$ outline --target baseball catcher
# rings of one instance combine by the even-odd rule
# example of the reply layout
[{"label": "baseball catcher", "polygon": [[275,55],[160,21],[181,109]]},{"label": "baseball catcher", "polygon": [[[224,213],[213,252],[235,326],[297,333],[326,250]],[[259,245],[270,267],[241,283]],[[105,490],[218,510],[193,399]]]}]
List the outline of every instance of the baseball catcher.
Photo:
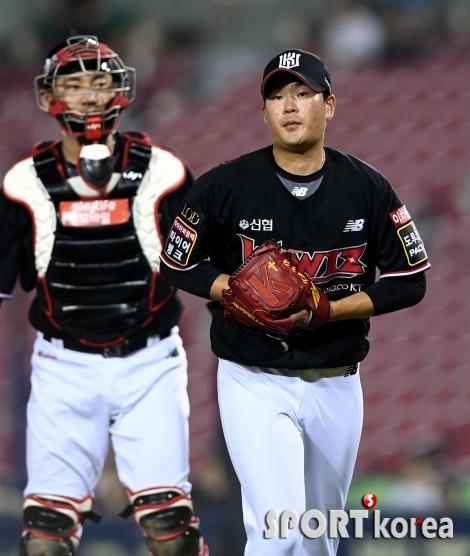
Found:
[{"label": "baseball catcher", "polygon": [[27,415],[27,461],[28,481],[24,494],[23,518],[24,526],[19,548],[21,556],[73,556],[78,549],[85,519],[100,520],[92,510],[95,492],[111,439],[119,478],[131,502],[122,517],[132,515],[152,556],[208,556],[208,549],[201,536],[190,493],[188,451],[187,361],[177,326],[183,308],[174,288],[161,277],[159,259],[163,236],[168,232],[179,204],[193,183],[192,173],[180,156],[170,149],[153,144],[144,132],[118,132],[120,114],[135,99],[135,71],[124,64],[118,54],[92,36],[75,36],[54,48],[47,56],[42,73],[35,80],[38,107],[58,121],[61,139],[36,145],[31,156],[15,164],[6,175],[0,191],[0,301],[10,298],[18,277],[25,291],[37,291],[29,313],[30,323],[38,330],[32,360],[31,392]]}]

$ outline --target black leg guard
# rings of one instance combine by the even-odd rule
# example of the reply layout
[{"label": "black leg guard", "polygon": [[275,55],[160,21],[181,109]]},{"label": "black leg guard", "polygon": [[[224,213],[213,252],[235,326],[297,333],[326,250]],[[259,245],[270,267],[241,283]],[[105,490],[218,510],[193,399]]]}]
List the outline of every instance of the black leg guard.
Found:
[{"label": "black leg guard", "polygon": [[26,496],[23,507],[23,514],[24,530],[20,545],[20,556],[73,556],[79,542],[83,519],[89,517],[96,521],[96,515],[91,510],[93,500],[89,497],[81,501],[59,496],[39,494]]},{"label": "black leg guard", "polygon": [[178,487],[166,487],[158,489],[150,489],[130,496],[136,522],[143,532],[147,546],[153,556],[209,556],[208,548],[204,544],[199,529],[199,520],[193,516],[193,504],[191,498]]}]

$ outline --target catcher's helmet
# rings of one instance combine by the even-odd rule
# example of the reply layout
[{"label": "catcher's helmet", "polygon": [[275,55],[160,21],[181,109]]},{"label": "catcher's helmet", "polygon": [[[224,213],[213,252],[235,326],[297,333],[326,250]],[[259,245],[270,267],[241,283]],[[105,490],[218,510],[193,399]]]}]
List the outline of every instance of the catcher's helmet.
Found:
[{"label": "catcher's helmet", "polygon": [[[75,36],[69,38],[51,51],[48,55],[44,64],[43,73],[35,78],[35,86],[37,102],[40,109],[57,118],[61,126],[67,134],[73,135],[82,141],[100,141],[117,128],[120,112],[129,106],[135,97],[135,69],[126,66],[118,55],[106,45],[99,42],[97,36]],[[63,100],[64,94],[57,91],[56,80],[69,74],[78,74],[95,76],[111,74],[113,81],[113,88],[101,90],[99,91],[116,94],[105,107],[95,111],[82,112],[70,109]],[[40,102],[40,90],[49,92],[49,108],[44,107]],[[77,94],[87,94],[81,92]]]}]

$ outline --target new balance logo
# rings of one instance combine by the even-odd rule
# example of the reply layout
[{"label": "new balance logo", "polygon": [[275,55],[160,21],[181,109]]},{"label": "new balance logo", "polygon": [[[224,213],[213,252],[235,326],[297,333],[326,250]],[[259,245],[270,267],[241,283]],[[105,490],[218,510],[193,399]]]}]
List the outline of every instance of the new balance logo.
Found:
[{"label": "new balance logo", "polygon": [[299,66],[299,59],[301,55],[300,53],[286,53],[282,55],[280,55],[280,60],[279,67],[289,69],[293,67]]},{"label": "new balance logo", "polygon": [[305,196],[308,190],[308,188],[306,187],[301,187],[297,186],[293,188],[292,193],[294,196],[301,197]]},{"label": "new balance logo", "polygon": [[344,377],[345,377],[351,376],[357,373],[358,368],[358,364],[354,364],[347,367],[346,372],[344,375]]},{"label": "new balance logo", "polygon": [[363,219],[359,219],[357,220],[348,220],[348,221],[343,232],[350,232],[361,231],[363,228],[365,220]]}]

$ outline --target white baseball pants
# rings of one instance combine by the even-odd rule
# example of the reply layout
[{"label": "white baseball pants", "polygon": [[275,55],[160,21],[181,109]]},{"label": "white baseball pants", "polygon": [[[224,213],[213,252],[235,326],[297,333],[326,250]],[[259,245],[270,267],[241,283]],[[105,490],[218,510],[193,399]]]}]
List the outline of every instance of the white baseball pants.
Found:
[{"label": "white baseball pants", "polygon": [[39,333],[35,343],[32,359],[31,393],[27,409],[27,460],[28,482],[24,494],[53,494],[80,500],[93,494],[104,464],[110,438],[114,449],[118,474],[123,485],[133,492],[160,486],[178,486],[189,494],[188,431],[189,404],[187,394],[187,363],[178,328],[174,327],[170,336],[124,358],[105,358],[101,355],[77,352],[62,348],[60,341],[47,342]]},{"label": "white baseball pants", "polygon": [[344,509],[357,455],[363,419],[362,390],[358,373],[345,377],[346,368],[323,370],[291,371],[243,366],[226,360],[220,360],[218,372],[219,403],[224,434],[233,464],[241,484],[244,521],[247,534],[246,556],[335,556],[339,539],[329,539],[326,534],[317,539],[305,538],[298,527],[289,531],[288,538],[281,540],[279,533],[269,540],[262,533],[268,528],[265,519],[268,512],[274,509],[280,514],[285,510],[295,510],[300,517],[307,509],[319,509],[327,518],[329,509]]}]

